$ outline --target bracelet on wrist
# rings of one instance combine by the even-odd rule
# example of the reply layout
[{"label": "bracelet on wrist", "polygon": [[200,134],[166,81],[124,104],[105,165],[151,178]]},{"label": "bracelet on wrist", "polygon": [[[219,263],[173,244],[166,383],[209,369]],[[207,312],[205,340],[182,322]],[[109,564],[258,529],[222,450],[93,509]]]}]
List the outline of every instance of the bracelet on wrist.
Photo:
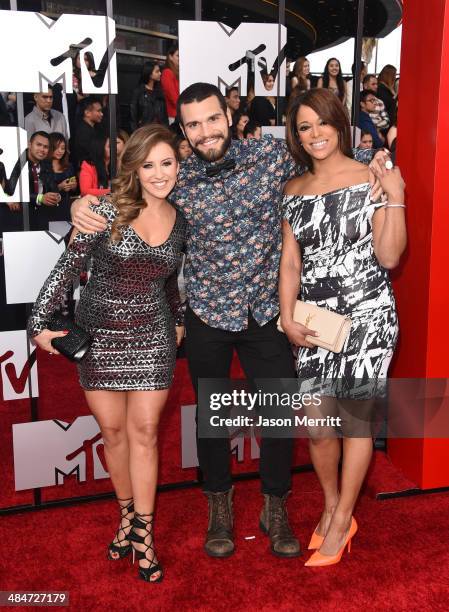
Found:
[{"label": "bracelet on wrist", "polygon": [[406,206],[405,204],[397,203],[389,203],[388,201],[384,204],[384,208],[406,208]]},{"label": "bracelet on wrist", "polygon": [[41,205],[42,203],[43,198],[43,194],[38,194],[36,198],[36,201],[37,205]]}]

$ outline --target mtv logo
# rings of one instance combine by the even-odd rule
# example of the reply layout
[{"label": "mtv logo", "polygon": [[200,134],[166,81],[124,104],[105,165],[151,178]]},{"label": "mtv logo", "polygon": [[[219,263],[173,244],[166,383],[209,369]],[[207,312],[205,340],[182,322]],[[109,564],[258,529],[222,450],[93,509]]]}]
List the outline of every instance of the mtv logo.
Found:
[{"label": "mtv logo", "polygon": [[0,377],[3,400],[5,401],[21,399],[29,397],[29,390],[32,397],[38,397],[39,394],[38,385],[36,355],[35,348],[28,339],[27,334],[25,330],[10,331],[0,332]]},{"label": "mtv logo", "polygon": [[[189,468],[198,466],[196,438],[196,423],[195,419],[196,411],[196,404],[194,405],[186,405],[181,407],[181,440],[182,462],[182,468]],[[231,452],[236,454],[237,460],[241,462],[244,460],[244,437],[242,433],[235,435],[231,435]],[[253,427],[251,430],[251,459],[258,459],[260,456],[260,451]]]},{"label": "mtv logo", "polygon": [[[102,16],[63,14],[56,21],[39,13],[22,11],[0,11],[0,57],[13,59],[9,61],[3,61],[0,73],[0,91],[37,92],[46,91],[48,85],[61,81],[64,91],[73,92],[72,77],[73,67],[71,58],[80,46],[80,61],[84,94],[117,94],[117,73],[115,52],[108,66],[108,53],[114,52],[115,23],[112,19]],[[95,87],[84,60],[85,52],[92,52],[97,71],[102,63],[105,68],[102,83]]]},{"label": "mtv logo", "polygon": [[102,459],[103,443],[98,426],[93,416],[84,416],[77,418],[70,424],[57,420],[40,421],[13,425],[13,449],[14,455],[15,489],[19,490],[63,484],[65,476],[75,475],[79,482],[101,479],[109,477]]},{"label": "mtv logo", "polygon": [[21,303],[33,303],[36,299],[41,287],[65,249],[64,239],[59,235],[44,231],[32,231],[28,232],[4,232],[3,237],[6,292],[6,300],[8,304]]},{"label": "mtv logo", "polygon": [[[275,84],[269,95],[277,96],[278,78],[280,78],[280,96],[285,96],[285,50],[287,34],[285,26],[263,23],[242,23],[235,30],[220,22],[198,21],[182,21],[178,22],[180,58],[180,86],[181,90],[198,81],[211,83],[219,87],[222,92],[228,87],[234,86],[238,87],[241,95],[247,95],[249,73],[254,75],[255,96],[263,96],[268,95],[261,76],[264,73],[272,73],[275,78]],[[277,43],[280,33],[280,49]]]},{"label": "mtv logo", "polygon": [[[6,127],[4,126],[0,128],[0,168],[2,163],[4,167],[4,176],[2,177],[3,172],[0,171],[0,202],[29,202],[29,187],[27,161],[26,157],[27,141],[27,134],[24,129],[16,127]],[[1,184],[4,180],[4,186]]]}]

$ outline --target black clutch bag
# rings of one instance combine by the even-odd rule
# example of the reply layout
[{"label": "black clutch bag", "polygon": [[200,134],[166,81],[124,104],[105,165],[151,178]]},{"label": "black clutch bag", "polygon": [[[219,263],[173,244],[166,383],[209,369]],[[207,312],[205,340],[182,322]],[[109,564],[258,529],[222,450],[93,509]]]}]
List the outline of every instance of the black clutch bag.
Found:
[{"label": "black clutch bag", "polygon": [[57,314],[53,316],[48,325],[48,329],[52,331],[61,331],[68,330],[69,332],[66,336],[55,338],[51,341],[52,346],[63,355],[73,362],[80,362],[86,355],[92,342],[91,336],[71,319],[68,317]]}]

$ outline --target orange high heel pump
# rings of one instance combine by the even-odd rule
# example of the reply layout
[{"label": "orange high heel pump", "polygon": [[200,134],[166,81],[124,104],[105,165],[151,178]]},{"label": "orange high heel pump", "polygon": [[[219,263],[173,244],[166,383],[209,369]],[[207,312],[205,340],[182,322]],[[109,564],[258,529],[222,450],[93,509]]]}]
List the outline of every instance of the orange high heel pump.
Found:
[{"label": "orange high heel pump", "polygon": [[345,548],[348,546],[348,554],[351,549],[351,542],[353,537],[356,533],[358,529],[358,526],[353,516],[352,518],[350,528],[347,536],[345,541],[343,545],[336,555],[325,555],[316,550],[305,564],[305,566],[312,567],[328,566],[339,563],[343,554]]},{"label": "orange high heel pump", "polygon": [[308,550],[316,550],[320,548],[324,540],[324,536],[317,534],[315,528],[315,530],[312,535],[308,546]]}]

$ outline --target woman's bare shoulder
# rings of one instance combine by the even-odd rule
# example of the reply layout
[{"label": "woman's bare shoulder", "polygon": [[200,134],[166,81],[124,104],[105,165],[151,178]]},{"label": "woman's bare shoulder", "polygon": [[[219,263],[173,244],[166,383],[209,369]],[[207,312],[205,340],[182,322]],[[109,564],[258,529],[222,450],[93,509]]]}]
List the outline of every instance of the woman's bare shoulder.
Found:
[{"label": "woman's bare shoulder", "polygon": [[368,182],[369,178],[369,167],[365,164],[354,159],[350,159],[348,165],[348,169],[354,177],[354,182],[357,183]]},{"label": "woman's bare shoulder", "polygon": [[286,182],[284,189],[284,195],[301,195],[306,192],[304,191],[310,180],[309,173],[308,171],[300,176],[295,177]]}]

